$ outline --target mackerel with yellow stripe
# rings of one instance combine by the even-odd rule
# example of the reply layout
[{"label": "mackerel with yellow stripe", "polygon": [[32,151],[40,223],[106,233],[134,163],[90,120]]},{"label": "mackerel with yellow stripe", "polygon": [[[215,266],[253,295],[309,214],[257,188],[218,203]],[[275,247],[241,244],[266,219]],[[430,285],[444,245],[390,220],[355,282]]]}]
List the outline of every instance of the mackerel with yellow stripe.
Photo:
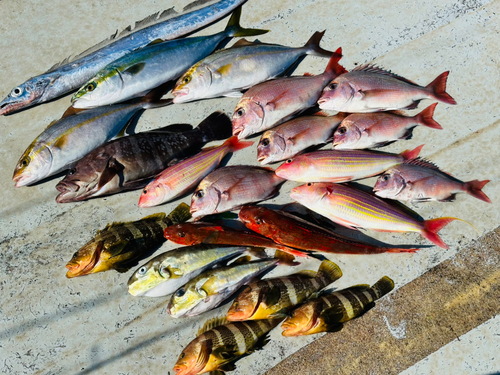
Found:
[{"label": "mackerel with yellow stripe", "polygon": [[369,285],[359,285],[324,295],[316,299],[307,302],[293,311],[289,317],[282,324],[283,336],[291,336],[308,335],[323,332],[338,330],[342,327],[342,323],[363,315],[367,311],[373,306],[374,302],[393,290],[394,286],[394,282],[388,277],[384,276],[370,288]]},{"label": "mackerel with yellow stripe", "polygon": [[266,344],[268,340],[267,336],[270,331],[280,323],[281,319],[229,323],[223,318],[216,318],[207,321],[198,334],[197,338],[190,342],[180,355],[173,369],[176,375],[188,375],[201,374],[212,371],[230,371],[235,369],[234,362],[243,356],[251,353]]},{"label": "mackerel with yellow stripe", "polygon": [[229,321],[256,320],[271,318],[284,318],[289,310],[294,306],[303,302],[312,295],[338,279],[343,275],[340,269],[334,262],[326,260],[321,263],[318,273],[311,271],[304,271],[290,276],[267,279],[254,282],[246,287],[233,303],[228,312],[227,315]]},{"label": "mackerel with yellow stripe", "polygon": [[407,160],[413,159],[417,157],[423,145],[411,150],[407,150],[400,154],[393,154],[374,151],[354,150],[323,150],[302,154],[288,160],[275,170],[276,175],[282,178],[289,180],[301,182],[334,182],[338,183],[365,178],[377,175],[382,173],[386,170]]}]

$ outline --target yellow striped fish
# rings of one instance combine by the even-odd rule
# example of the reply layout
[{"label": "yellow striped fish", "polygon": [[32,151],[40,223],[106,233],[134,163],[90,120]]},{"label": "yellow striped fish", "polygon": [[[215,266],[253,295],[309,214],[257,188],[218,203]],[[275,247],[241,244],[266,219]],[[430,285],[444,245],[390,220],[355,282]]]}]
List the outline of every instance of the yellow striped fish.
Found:
[{"label": "yellow striped fish", "polygon": [[158,205],[171,200],[186,193],[194,187],[206,176],[216,168],[227,154],[251,146],[253,142],[238,141],[237,137],[233,136],[225,141],[222,145],[205,149],[198,154],[182,161],[168,168],[158,175],[155,180],[148,184],[144,189],[141,195],[139,202],[139,207],[150,207]]},{"label": "yellow striped fish", "polygon": [[376,283],[370,288],[368,285],[361,285],[355,286],[329,294],[308,302],[294,310],[291,315],[282,324],[283,336],[291,336],[308,335],[323,332],[338,330],[342,327],[342,323],[362,315],[372,307],[375,301],[392,291],[394,287],[394,283],[389,277],[385,276]]},{"label": "yellow striped fish", "polygon": [[198,337],[192,341],[183,351],[180,355],[173,369],[176,375],[189,375],[200,374],[212,371],[230,371],[235,369],[233,362],[245,355],[247,355],[266,344],[268,340],[266,335],[282,320],[278,319],[229,323],[223,318],[216,318],[207,321],[199,333]]},{"label": "yellow striped fish", "polygon": [[188,204],[182,203],[167,216],[163,213],[153,214],[135,222],[116,223],[108,224],[104,229],[97,232],[96,236],[76,252],[66,266],[68,270],[66,277],[71,278],[88,274],[106,271],[113,268],[123,270],[133,266],[135,261],[150,255],[151,251],[161,244],[166,240],[163,235],[164,229],[169,226],[187,221],[191,217]]},{"label": "yellow striped fish", "polygon": [[343,275],[340,269],[334,262],[326,260],[321,263],[318,273],[311,271],[305,271],[286,277],[281,277],[257,281],[252,283],[246,287],[233,303],[228,312],[227,315],[229,321],[256,320],[271,318],[284,318],[287,312],[296,305],[304,301],[312,295],[338,279]]}]

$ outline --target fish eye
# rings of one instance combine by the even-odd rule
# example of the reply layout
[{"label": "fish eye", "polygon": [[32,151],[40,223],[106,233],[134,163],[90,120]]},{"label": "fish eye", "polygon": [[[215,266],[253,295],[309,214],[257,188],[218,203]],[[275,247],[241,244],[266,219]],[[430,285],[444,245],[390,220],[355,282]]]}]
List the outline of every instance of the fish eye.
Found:
[{"label": "fish eye", "polygon": [[268,138],[264,138],[261,143],[263,146],[267,146],[271,143],[270,142]]},{"label": "fish eye", "polygon": [[138,271],[139,276],[140,275],[142,275],[146,274],[147,271],[147,267],[146,266],[142,266]]},{"label": "fish eye", "polygon": [[96,87],[96,83],[94,82],[92,82],[88,84],[85,88],[85,90],[89,92],[93,91]]},{"label": "fish eye", "polygon": [[186,236],[185,232],[178,232],[178,236],[182,238],[184,238]]},{"label": "fish eye", "polygon": [[175,294],[176,297],[180,297],[184,296],[185,292],[185,290],[186,289],[182,288],[178,290]]},{"label": "fish eye", "polygon": [[188,75],[184,77],[182,81],[183,84],[187,84],[191,81],[191,77],[192,76]]},{"label": "fish eye", "polygon": [[290,164],[292,161],[292,159],[288,159],[286,162],[286,164]]},{"label": "fish eye", "polygon": [[76,171],[75,167],[74,169],[73,167],[68,173],[68,175],[73,175]]},{"label": "fish eye", "polygon": [[329,84],[328,87],[329,90],[335,90],[337,87],[337,83],[333,82]]},{"label": "fish eye", "polygon": [[235,117],[242,117],[244,115],[245,111],[243,108],[238,108],[235,112]]},{"label": "fish eye", "polygon": [[255,222],[257,225],[261,225],[262,223],[263,222],[259,219],[256,219]]},{"label": "fish eye", "polygon": [[148,191],[146,190],[148,189],[144,189],[143,192],[144,195],[146,195]]},{"label": "fish eye", "polygon": [[26,166],[24,167],[28,166],[29,162],[30,164],[30,158],[28,157],[26,157],[22,159],[21,162],[22,166]]},{"label": "fish eye", "polygon": [[179,359],[183,359],[185,357],[185,353],[183,351],[179,357]]},{"label": "fish eye", "polygon": [[23,91],[24,90],[20,87],[16,87],[11,91],[11,95],[14,97],[17,97],[21,95]]},{"label": "fish eye", "polygon": [[312,186],[312,183],[311,182],[306,184],[308,185],[306,186],[310,186],[308,187]]},{"label": "fish eye", "polygon": [[387,181],[389,178],[390,177],[386,174],[382,176],[382,180],[384,181]]},{"label": "fish eye", "polygon": [[194,197],[201,199],[204,195],[204,194],[203,190],[199,190],[197,191],[196,191],[194,195],[196,196]]},{"label": "fish eye", "polygon": [[78,252],[76,252],[74,253],[72,258],[75,259],[78,257]]},{"label": "fish eye", "polygon": [[346,133],[346,129],[345,127],[341,127],[340,129],[339,127],[339,134],[344,134]]}]

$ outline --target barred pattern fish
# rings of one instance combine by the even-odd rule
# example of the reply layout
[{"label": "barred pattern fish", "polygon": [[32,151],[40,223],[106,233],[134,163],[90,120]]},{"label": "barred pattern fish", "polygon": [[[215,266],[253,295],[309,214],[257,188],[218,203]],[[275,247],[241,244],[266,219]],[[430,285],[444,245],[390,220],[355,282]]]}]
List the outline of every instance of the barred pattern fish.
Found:
[{"label": "barred pattern fish", "polygon": [[206,322],[204,327],[200,331],[198,337],[192,341],[183,351],[180,355],[173,370],[178,375],[200,374],[216,370],[229,371],[235,369],[233,362],[240,358],[244,355],[249,354],[267,343],[267,334],[280,323],[281,319],[239,322],[224,324],[226,322],[222,319],[214,319]]},{"label": "barred pattern fish", "polygon": [[321,264],[317,274],[311,271],[307,271],[286,277],[281,277],[257,281],[247,286],[233,303],[228,312],[227,317],[229,321],[256,320],[270,318],[284,318],[289,310],[294,306],[302,302],[308,298],[314,293],[322,289],[338,279],[342,276],[342,272],[336,264],[325,259]]},{"label": "barred pattern fish", "polygon": [[371,287],[364,285],[355,286],[326,295],[324,295],[314,300],[309,301],[293,311],[291,315],[281,325],[284,336],[293,336],[306,335],[335,330],[341,327],[342,323],[363,315],[367,311],[373,306],[373,302],[390,292],[394,287],[394,283],[389,277],[385,276]]},{"label": "barred pattern fish", "polygon": [[186,221],[191,217],[188,205],[182,203],[167,216],[163,213],[153,214],[135,222],[115,223],[109,224],[102,230],[98,231],[94,238],[76,252],[66,266],[68,270],[66,277],[71,278],[104,271],[111,269],[125,269],[131,266],[136,261],[149,255],[158,246],[165,241],[163,234],[166,227]]}]

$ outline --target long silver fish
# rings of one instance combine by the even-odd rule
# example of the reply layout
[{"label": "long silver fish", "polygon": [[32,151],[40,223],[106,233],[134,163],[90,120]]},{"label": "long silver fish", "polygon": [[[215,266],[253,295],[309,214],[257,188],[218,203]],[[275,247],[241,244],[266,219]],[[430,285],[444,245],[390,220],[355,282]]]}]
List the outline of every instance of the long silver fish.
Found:
[{"label": "long silver fish", "polygon": [[[0,104],[0,115],[4,115],[38,104],[54,99],[79,88],[100,70],[113,61],[136,49],[143,47],[156,40],[171,40],[190,33],[206,26],[229,14],[237,7],[243,4],[247,0],[221,0],[206,7],[163,20],[172,15],[172,9],[148,17],[142,21],[136,23],[134,31],[130,33],[126,32],[130,27],[120,34],[115,33],[108,39],[77,56],[72,60],[67,59],[51,68],[45,73],[31,78],[22,84],[12,89],[10,93]],[[184,10],[193,8],[189,4]],[[151,25],[151,20],[156,23]]]},{"label": "long silver fish", "polygon": [[66,177],[55,186],[61,192],[55,200],[59,203],[79,201],[93,197],[115,193],[124,190],[130,190],[142,188],[148,183],[150,179],[170,165],[181,159],[193,155],[207,142],[226,138],[230,130],[230,119],[222,113],[216,112],[206,119],[194,130],[190,125],[180,126],[182,131],[169,131],[169,127],[120,138],[102,145],[79,160],[75,167],[69,171]]},{"label": "long silver fish", "polygon": [[29,185],[55,174],[65,169],[70,169],[72,164],[93,150],[121,133],[142,110],[170,104],[171,100],[156,101],[156,92],[148,95],[138,102],[101,107],[85,111],[74,112],[59,119],[50,124],[29,146],[19,160],[16,166],[13,177],[17,187]]},{"label": "long silver fish", "polygon": [[233,13],[224,31],[208,36],[185,38],[159,43],[155,43],[134,51],[113,62],[102,69],[93,77],[73,96],[72,100],[74,108],[88,108],[121,102],[132,98],[141,96],[145,93],[166,82],[176,79],[196,62],[213,52],[220,44],[233,37],[259,35],[267,32],[267,30],[245,29],[240,26],[241,5]]}]

